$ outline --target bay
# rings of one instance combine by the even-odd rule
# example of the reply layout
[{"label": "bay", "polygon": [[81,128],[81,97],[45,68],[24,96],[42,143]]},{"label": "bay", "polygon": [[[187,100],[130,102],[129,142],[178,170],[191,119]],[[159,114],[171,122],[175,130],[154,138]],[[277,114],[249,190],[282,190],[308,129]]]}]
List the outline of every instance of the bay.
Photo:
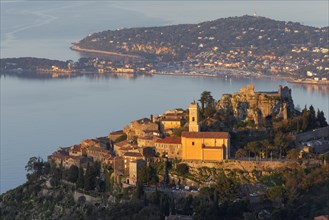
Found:
[{"label": "bay", "polygon": [[[325,112],[327,119],[329,115],[329,90],[323,87],[306,86],[287,84],[284,80],[254,79],[224,80],[219,78],[160,76],[131,78],[85,77],[66,79],[41,80],[1,76],[1,143],[0,194],[25,182],[25,172],[24,167],[29,157],[41,155],[44,159],[58,147],[73,145],[84,139],[107,135],[111,131],[120,129],[132,120],[164,112],[165,110],[179,107],[186,108],[191,101],[198,99],[202,91],[209,90],[217,100],[222,94],[236,92],[249,83],[254,83],[257,91],[277,91],[279,84],[291,86],[295,103],[301,107],[312,104]],[[289,20],[303,22],[308,25],[328,26],[328,1],[304,1],[300,2],[290,1],[281,2],[273,1],[261,2],[257,1],[243,2],[208,1],[204,2],[192,1],[142,1],[35,1],[1,1],[1,58],[28,56],[64,60],[70,59],[75,60],[80,58],[80,54],[69,49],[72,42],[77,41],[91,33],[111,29],[184,23],[193,23],[225,17],[252,14],[255,10],[259,15],[281,20]],[[293,4],[295,11],[288,10]]]}]

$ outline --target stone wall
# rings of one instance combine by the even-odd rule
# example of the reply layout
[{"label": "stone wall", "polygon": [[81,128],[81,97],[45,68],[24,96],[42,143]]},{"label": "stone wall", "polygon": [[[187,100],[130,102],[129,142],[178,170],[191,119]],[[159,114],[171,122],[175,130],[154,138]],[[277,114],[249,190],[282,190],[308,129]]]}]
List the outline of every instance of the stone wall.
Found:
[{"label": "stone wall", "polygon": [[268,171],[283,168],[295,166],[309,167],[310,166],[320,165],[322,161],[314,160],[305,161],[301,164],[300,164],[296,161],[285,160],[279,161],[260,161],[238,160],[226,160],[228,161],[210,163],[212,162],[190,161],[183,161],[183,162],[188,164],[190,168],[195,169],[203,167],[215,168],[227,170],[242,170],[247,172],[260,171]]}]

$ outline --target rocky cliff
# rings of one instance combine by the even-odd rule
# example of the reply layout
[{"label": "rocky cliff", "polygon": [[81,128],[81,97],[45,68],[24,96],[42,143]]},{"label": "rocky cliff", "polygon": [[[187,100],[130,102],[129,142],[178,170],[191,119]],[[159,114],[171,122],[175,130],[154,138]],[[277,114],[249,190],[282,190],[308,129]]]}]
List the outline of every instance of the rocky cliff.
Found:
[{"label": "rocky cliff", "polygon": [[223,110],[231,112],[237,120],[254,121],[257,126],[262,126],[265,118],[269,116],[272,116],[285,119],[296,114],[291,94],[291,89],[285,86],[280,86],[277,92],[254,92],[254,85],[249,85],[245,88],[241,88],[238,93],[230,94],[224,94],[217,104],[217,110]]}]

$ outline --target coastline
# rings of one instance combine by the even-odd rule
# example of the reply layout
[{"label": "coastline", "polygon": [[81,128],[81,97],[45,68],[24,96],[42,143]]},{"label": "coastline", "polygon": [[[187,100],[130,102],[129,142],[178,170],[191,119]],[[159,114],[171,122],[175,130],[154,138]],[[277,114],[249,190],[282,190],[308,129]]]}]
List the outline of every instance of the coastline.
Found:
[{"label": "coastline", "polygon": [[[181,72],[177,73],[161,72],[156,73],[155,75],[159,75],[182,76],[187,76],[210,77],[227,77],[228,72],[229,73],[233,74],[233,75],[229,77],[242,77],[240,76],[247,77],[263,78],[278,79],[285,80],[286,82],[294,84],[311,85],[325,86],[329,86],[329,81],[304,80],[294,79],[290,76],[267,75],[260,74],[250,75],[250,71],[244,70],[229,69],[223,68],[222,70],[225,75],[221,75],[213,73],[195,73]],[[101,54],[117,56],[125,58],[136,58],[141,59],[143,58],[137,55],[125,54],[115,52],[99,50],[82,48],[77,45],[76,43],[72,43],[72,47],[71,45],[70,49],[75,51],[82,52]],[[246,73],[245,75],[237,74],[233,72],[237,71],[240,73]]]},{"label": "coastline", "polygon": [[140,59],[142,57],[135,55],[127,54],[123,54],[115,52],[111,52],[107,51],[99,50],[90,49],[82,48],[73,43],[73,45],[69,48],[72,50],[80,52],[95,53],[103,54],[108,55],[112,55],[116,56],[132,58],[136,58]]}]

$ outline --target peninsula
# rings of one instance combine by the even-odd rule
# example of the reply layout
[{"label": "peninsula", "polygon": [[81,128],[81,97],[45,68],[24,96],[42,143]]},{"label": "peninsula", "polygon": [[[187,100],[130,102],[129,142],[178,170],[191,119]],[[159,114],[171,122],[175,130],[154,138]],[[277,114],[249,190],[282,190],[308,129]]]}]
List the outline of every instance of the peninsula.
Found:
[{"label": "peninsula", "polygon": [[192,73],[196,71],[210,72],[216,74],[226,69],[247,72],[254,72],[261,76],[271,76],[290,77],[292,82],[309,83],[311,79],[313,83],[326,84],[329,79],[329,68],[328,27],[319,28],[307,26],[292,22],[278,21],[258,16],[243,16],[226,18],[194,24],[187,24],[158,27],[118,29],[91,34],[73,45],[72,49],[79,48],[79,50],[98,50],[104,52],[111,52],[128,55],[136,55],[144,58],[152,62],[161,63],[163,67],[159,72],[188,72]]},{"label": "peninsula", "polygon": [[291,22],[279,21],[257,16],[247,16],[225,18],[194,24],[173,25],[169,26],[112,30],[91,34],[78,42],[73,43],[71,48],[81,53],[83,57],[77,61],[54,61],[43,59],[25,57],[21,58],[9,58],[1,59],[1,74],[15,74],[21,76],[26,75],[31,76],[36,73],[40,76],[53,78],[78,76],[85,74],[107,74],[116,76],[124,74],[137,76],[141,74],[152,74],[198,76],[221,77],[229,78],[233,77],[261,77],[282,78],[291,83],[320,85],[329,86],[329,55],[328,40],[329,27],[317,28]]}]

